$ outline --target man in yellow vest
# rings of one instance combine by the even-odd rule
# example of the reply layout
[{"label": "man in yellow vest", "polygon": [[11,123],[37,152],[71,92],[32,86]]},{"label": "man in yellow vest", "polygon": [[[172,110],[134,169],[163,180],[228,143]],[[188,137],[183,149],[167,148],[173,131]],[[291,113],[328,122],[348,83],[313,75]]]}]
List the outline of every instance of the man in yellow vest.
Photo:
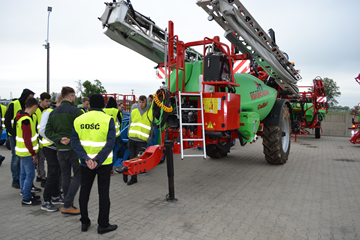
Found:
[{"label": "man in yellow vest", "polygon": [[93,94],[90,98],[91,111],[76,118],[74,122],[71,139],[71,144],[79,159],[81,175],[81,186],[79,200],[81,216],[80,222],[82,223],[81,230],[86,232],[91,223],[88,214],[88,203],[91,190],[96,174],[98,181],[99,206],[98,227],[98,233],[103,234],[117,229],[117,225],[113,225],[109,224],[110,201],[109,195],[110,181],[110,173],[113,161],[113,149],[115,142],[115,126],[113,118],[102,111],[105,105],[103,96],[100,94]]},{"label": "man in yellow vest", "polygon": [[[0,104],[0,133],[1,135],[4,128],[5,130],[5,123],[4,125],[6,110],[6,106]],[[0,156],[0,165],[1,167],[2,163],[5,159],[5,157],[1,155]]]},{"label": "man in yellow vest", "polygon": [[122,123],[122,117],[121,113],[118,109],[116,101],[113,97],[110,97],[108,101],[108,102],[103,110],[106,114],[110,115],[114,120],[116,133],[116,140],[115,144],[119,149],[117,153],[117,158],[122,158],[126,150],[124,144],[124,143],[121,137],[120,127]]},{"label": "man in yellow vest", "polygon": [[[38,154],[37,153],[38,158],[37,173],[36,182],[41,182],[41,187],[45,187],[46,181],[45,161],[45,157],[43,151],[43,146],[41,142],[42,142],[43,138],[40,134],[39,136],[40,148]],[[36,112],[35,113],[37,117],[37,128],[39,134],[39,132],[40,124],[42,116],[42,114],[48,107],[50,103],[51,97],[51,95],[46,92],[43,92],[40,96],[40,103]]]},{"label": "man in yellow vest", "polygon": [[12,187],[17,188],[15,189],[20,189],[19,180],[20,167],[19,162],[19,158],[15,153],[15,136],[12,137],[13,133],[14,123],[17,112],[24,109],[25,103],[28,98],[33,97],[35,93],[32,91],[28,89],[24,89],[19,99],[14,100],[8,105],[5,117],[5,125],[7,132],[9,136],[10,143],[12,155],[11,164],[12,179],[13,179],[12,183]]},{"label": "man in yellow vest", "polygon": [[36,155],[39,149],[38,139],[38,135],[36,131],[36,124],[30,115],[34,114],[37,108],[37,100],[33,98],[28,98],[25,105],[25,110],[18,112],[16,116],[16,123],[14,135],[16,136],[16,144],[15,151],[16,155],[20,157],[20,186],[22,193],[23,198],[22,203],[23,206],[30,206],[39,205],[41,202],[37,199],[41,198],[38,196],[32,196],[31,189],[33,185],[33,181],[35,177],[35,163],[37,163],[38,159]]},{"label": "man in yellow vest", "polygon": [[[131,112],[129,124],[130,123],[128,134],[128,146],[130,155],[130,159],[136,158],[140,152],[146,151],[146,147],[152,133],[152,127],[153,115],[152,104],[150,104],[146,96],[143,95],[139,97],[138,106],[134,108]],[[133,175],[127,185],[131,185],[137,182],[137,175]]]}]

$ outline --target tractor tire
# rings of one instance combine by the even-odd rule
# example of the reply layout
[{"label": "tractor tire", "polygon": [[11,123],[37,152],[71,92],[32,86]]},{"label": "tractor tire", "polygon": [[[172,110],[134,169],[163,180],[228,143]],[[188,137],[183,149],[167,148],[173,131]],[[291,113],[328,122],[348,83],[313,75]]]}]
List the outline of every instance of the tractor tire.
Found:
[{"label": "tractor tire", "polygon": [[206,155],[210,157],[210,158],[214,158],[219,159],[227,156],[227,152],[217,146],[218,145],[213,144],[209,144],[211,145],[206,145]]},{"label": "tractor tire", "polygon": [[[315,137],[316,139],[320,139],[321,135],[321,129],[319,128],[315,128]],[[321,126],[321,125],[320,121],[317,125],[317,126]]]},{"label": "tractor tire", "polygon": [[282,108],[280,119],[280,123],[277,125],[270,124],[264,125],[264,129],[262,134],[263,140],[263,151],[265,155],[266,162],[276,165],[281,165],[287,163],[288,157],[290,151],[291,135],[291,116],[289,110],[289,108],[285,103]]},{"label": "tractor tire", "polygon": [[[8,150],[11,150],[10,141],[8,140],[6,140],[6,146]],[[8,137],[9,137],[9,136],[8,135]]]}]

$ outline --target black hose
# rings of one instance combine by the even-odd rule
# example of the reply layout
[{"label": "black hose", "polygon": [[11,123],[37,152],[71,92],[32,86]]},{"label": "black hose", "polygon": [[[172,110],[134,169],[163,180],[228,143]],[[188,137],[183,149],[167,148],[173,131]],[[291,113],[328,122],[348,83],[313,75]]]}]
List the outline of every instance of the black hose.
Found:
[{"label": "black hose", "polygon": [[240,141],[240,145],[243,146],[245,146],[247,142],[245,142],[244,143],[243,138],[247,140],[249,139],[249,138],[245,136],[237,129],[235,131],[237,134]]},{"label": "black hose", "polygon": [[[304,110],[304,106],[303,102],[300,102],[301,106],[302,117],[303,116],[305,116],[304,119],[307,126],[311,126],[312,125],[314,121],[316,116],[320,114],[321,116],[323,115],[319,112],[316,112],[313,117],[311,122],[310,123],[310,124],[307,122]],[[319,121],[322,121],[323,119],[320,120],[319,118]]]}]

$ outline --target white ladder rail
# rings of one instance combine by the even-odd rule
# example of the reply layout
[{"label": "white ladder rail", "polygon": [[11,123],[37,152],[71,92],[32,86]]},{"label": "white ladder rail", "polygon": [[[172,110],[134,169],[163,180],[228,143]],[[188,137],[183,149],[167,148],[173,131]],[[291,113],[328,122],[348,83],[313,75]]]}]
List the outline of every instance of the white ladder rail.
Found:
[{"label": "white ladder rail", "polygon": [[[203,97],[201,92],[199,93],[182,93],[179,90],[179,111],[180,131],[180,135],[181,155],[181,160],[185,157],[197,157],[202,156],[205,160],[206,158],[206,152],[205,133],[204,120],[203,101]],[[184,155],[184,147],[183,142],[185,141],[202,141],[203,143],[203,154],[188,155]],[[201,123],[182,123],[182,111],[184,110],[199,110],[201,113]],[[201,126],[202,136],[202,138],[198,138],[194,139],[190,138],[191,139],[184,138],[182,128],[183,130],[183,126]],[[182,96],[190,96],[199,97],[200,99],[200,108],[182,108],[181,106],[181,102]]]}]

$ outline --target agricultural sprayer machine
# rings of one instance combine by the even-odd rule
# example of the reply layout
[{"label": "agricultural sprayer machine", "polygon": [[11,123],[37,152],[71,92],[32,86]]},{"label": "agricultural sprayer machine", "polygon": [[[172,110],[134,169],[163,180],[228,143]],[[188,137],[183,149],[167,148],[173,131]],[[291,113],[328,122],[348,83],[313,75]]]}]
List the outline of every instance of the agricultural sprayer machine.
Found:
[{"label": "agricultural sprayer machine", "polygon": [[[354,144],[360,144],[360,102],[357,107],[351,111],[351,115],[353,115],[352,122],[352,127],[348,128],[352,130],[351,133],[351,138],[349,141]],[[360,74],[355,78],[356,82],[360,84]]]},{"label": "agricultural sprayer machine", "polygon": [[313,86],[298,86],[301,88],[306,88],[306,90],[300,92],[301,96],[300,98],[290,99],[292,105],[294,126],[292,135],[295,135],[295,143],[297,139],[297,135],[306,135],[310,132],[306,129],[315,129],[315,138],[320,138],[322,132],[321,123],[325,118],[327,111],[326,93],[325,92],[323,83],[321,77],[316,77],[313,81]]},{"label": "agricultural sprayer machine", "polygon": [[[169,200],[173,199],[173,154],[180,154],[182,159],[186,157],[219,158],[226,157],[238,139],[241,146],[256,142],[261,136],[266,162],[273,164],[285,164],[290,153],[291,133],[294,129],[292,106],[290,99],[297,99],[302,97],[298,89],[297,83],[301,78],[286,55],[275,42],[274,30],[264,31],[239,0],[200,0],[195,3],[206,11],[209,21],[216,21],[225,31],[224,37],[231,43],[231,47],[222,42],[218,36],[208,37],[185,43],[174,32],[174,23],[169,21],[167,30],[161,29],[149,18],[136,11],[130,2],[123,1],[107,3],[104,14],[99,18],[106,29],[105,34],[113,40],[131,49],[156,63],[158,68],[169,69],[173,71],[165,71],[165,81],[154,94],[153,115],[153,126],[161,130],[161,140],[159,145],[150,146],[141,157],[123,162],[121,172],[125,175],[134,175],[154,168],[165,154],[167,158],[169,182]],[[234,73],[234,62],[238,60],[251,60],[251,73]],[[185,154],[188,148],[200,148],[198,154]]]}]

